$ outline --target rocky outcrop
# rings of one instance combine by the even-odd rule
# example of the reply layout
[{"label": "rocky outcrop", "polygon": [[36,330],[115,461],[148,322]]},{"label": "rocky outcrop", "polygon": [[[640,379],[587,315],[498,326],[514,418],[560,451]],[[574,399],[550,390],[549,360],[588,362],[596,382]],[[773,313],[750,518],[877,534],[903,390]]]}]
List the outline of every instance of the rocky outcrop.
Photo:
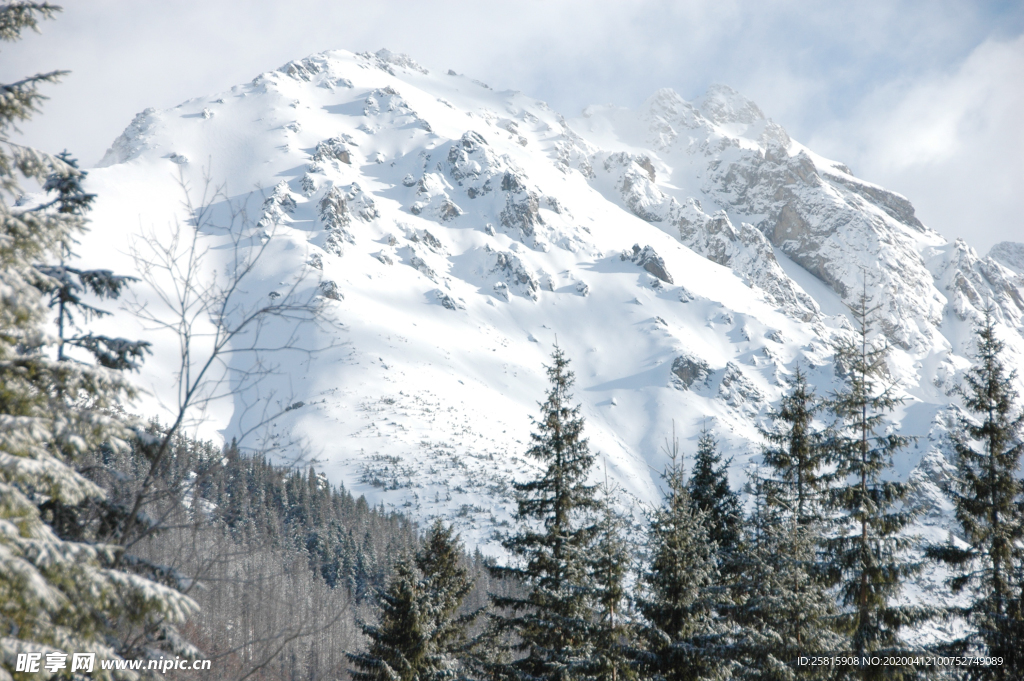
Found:
[{"label": "rocky outcrop", "polygon": [[777,261],[771,245],[761,232],[748,223],[743,223],[737,228],[723,210],[711,216],[704,213],[699,202],[691,198],[677,210],[675,223],[678,228],[680,240],[691,249],[718,264],[729,267],[744,279],[746,283],[763,291],[767,299],[793,316],[804,321],[810,321],[818,317],[820,311],[815,301],[789,278]]},{"label": "rocky outcrop", "polygon": [[344,187],[332,185],[318,204],[318,217],[325,233],[323,250],[336,255],[344,255],[344,243],[355,244],[355,238],[350,229],[354,217],[363,221],[370,221],[379,217],[379,211],[374,200],[363,192],[356,182]]},{"label": "rocky outcrop", "polygon": [[257,227],[263,230],[269,230],[282,221],[286,215],[291,214],[297,207],[296,201],[289,188],[287,182],[281,181],[275,187],[273,192],[264,201],[261,208],[261,216],[257,223]]},{"label": "rocky outcrop", "polygon": [[691,389],[694,385],[706,387],[709,383],[712,372],[710,366],[703,360],[698,357],[688,354],[683,354],[674,360],[670,371],[674,377],[673,382],[678,389]]},{"label": "rocky outcrop", "polygon": [[648,245],[642,248],[638,244],[634,244],[631,250],[625,250],[620,255],[620,260],[633,262],[659,280],[668,284],[673,284],[674,281],[671,275],[667,270],[664,260],[652,247]]},{"label": "rocky outcrop", "polygon": [[495,291],[501,295],[507,300],[508,296],[509,285],[523,296],[535,301],[539,298],[540,284],[538,278],[519,256],[513,253],[505,251],[493,251],[494,264],[489,272],[499,274],[504,280],[505,288],[495,286]]},{"label": "rocky outcrop", "polygon": [[990,258],[1019,275],[1024,275],[1024,243],[1004,241],[994,245],[989,251],[988,256]]}]

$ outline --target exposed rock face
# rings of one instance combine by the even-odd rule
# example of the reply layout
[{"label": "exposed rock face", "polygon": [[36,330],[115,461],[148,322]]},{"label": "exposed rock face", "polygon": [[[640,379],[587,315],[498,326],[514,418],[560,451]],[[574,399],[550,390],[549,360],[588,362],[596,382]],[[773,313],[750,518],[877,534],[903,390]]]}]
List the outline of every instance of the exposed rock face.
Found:
[{"label": "exposed rock face", "polygon": [[725,402],[734,407],[752,409],[756,412],[763,398],[762,394],[750,379],[745,375],[740,367],[730,361],[725,368],[719,389],[719,395]]},{"label": "exposed rock face", "polygon": [[[491,273],[497,273],[504,277],[507,283],[512,285],[526,297],[535,301],[539,298],[540,285],[538,279],[535,275],[519,256],[510,252],[500,251],[494,253],[494,264],[491,269]],[[508,286],[501,290],[505,291],[504,296],[507,300]],[[497,285],[494,290],[498,291]]]},{"label": "exposed rock face", "polygon": [[367,222],[379,218],[379,211],[373,199],[362,192],[357,183],[351,183],[348,187],[330,186],[318,204],[318,217],[325,234],[323,245],[324,251],[340,256],[344,254],[344,243],[355,244],[355,239],[349,228],[354,217]]},{"label": "exposed rock face", "polygon": [[271,195],[264,200],[262,207],[262,213],[257,225],[260,229],[267,230],[280,223],[286,216],[294,211],[297,204],[286,182],[282,181],[276,185]]},{"label": "exposed rock face", "polygon": [[682,389],[689,389],[696,384],[707,386],[712,372],[710,367],[704,360],[688,354],[677,357],[673,362],[671,372],[676,378],[676,386]]},{"label": "exposed rock face", "polygon": [[323,297],[331,300],[340,301],[344,300],[344,297],[339,288],[336,282],[329,280],[325,280],[320,283],[319,287]]},{"label": "exposed rock face", "polygon": [[335,161],[350,165],[352,161],[348,145],[344,139],[340,137],[333,137],[317,144],[312,158],[312,162],[318,164],[328,163]]},{"label": "exposed rock face", "polygon": [[767,298],[793,316],[804,321],[811,321],[819,315],[819,309],[815,301],[789,278],[778,263],[771,245],[762,233],[746,222],[736,228],[725,211],[718,211],[712,217],[703,212],[699,202],[691,198],[676,211],[676,223],[678,227],[680,240],[696,252],[721,265],[729,267],[742,276],[746,283],[763,291]]},{"label": "exposed rock face", "polygon": [[639,244],[634,244],[631,251],[625,251],[620,255],[620,259],[624,261],[628,260],[636,264],[663,282],[670,284],[675,283],[672,277],[667,271],[664,259],[656,253],[652,247],[648,245],[641,249]]}]

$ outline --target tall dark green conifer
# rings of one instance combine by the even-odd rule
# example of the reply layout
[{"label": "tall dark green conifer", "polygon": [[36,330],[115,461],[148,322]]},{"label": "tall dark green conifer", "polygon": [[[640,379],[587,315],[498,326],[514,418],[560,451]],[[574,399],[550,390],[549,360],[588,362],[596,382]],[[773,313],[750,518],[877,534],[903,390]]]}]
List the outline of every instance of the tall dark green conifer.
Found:
[{"label": "tall dark green conifer", "polygon": [[538,479],[513,484],[518,497],[518,530],[502,542],[513,558],[510,566],[495,566],[494,576],[519,578],[528,590],[523,597],[495,597],[492,602],[498,611],[493,620],[498,633],[513,636],[514,661],[491,669],[492,674],[531,681],[577,679],[595,675],[594,606],[590,584],[592,551],[598,534],[597,513],[599,506],[594,487],[585,483],[595,460],[583,435],[584,422],[578,406],[572,406],[571,388],[574,378],[563,351],[556,346],[546,373],[551,384],[527,454],[546,467]]},{"label": "tall dark green conifer", "polygon": [[603,497],[603,515],[598,530],[598,536],[591,560],[591,591],[596,611],[593,622],[596,665],[593,676],[600,681],[626,681],[634,676],[628,658],[628,650],[631,644],[630,614],[626,612],[627,602],[626,579],[630,569],[630,554],[624,538],[624,523],[612,509],[609,491],[605,490]]},{"label": "tall dark green conifer", "polygon": [[705,513],[709,539],[715,542],[723,559],[723,567],[727,567],[729,557],[739,549],[741,538],[743,519],[743,514],[738,495],[730,488],[728,480],[728,467],[729,461],[723,462],[718,451],[718,444],[712,433],[705,428],[701,433],[688,486],[690,501],[695,508]]},{"label": "tall dark green conifer", "polygon": [[430,645],[426,656],[427,672],[419,674],[421,681],[439,681],[458,677],[460,670],[460,656],[466,644],[465,635],[467,627],[475,617],[476,613],[459,616],[457,612],[473,587],[468,571],[462,564],[463,547],[453,528],[437,520],[428,531],[422,548],[416,556],[416,566],[424,577],[424,589],[426,596],[424,614],[428,617]]},{"label": "tall dark green conifer", "polygon": [[727,629],[717,616],[717,609],[725,595],[720,583],[717,546],[708,536],[708,515],[694,503],[687,488],[681,463],[673,456],[663,476],[667,484],[664,506],[655,512],[650,525],[651,563],[643,575],[638,608],[643,617],[638,633],[645,646],[635,655],[641,678],[659,681],[708,681],[730,678],[731,666],[723,652],[723,640]]},{"label": "tall dark green conifer", "polygon": [[829,483],[829,475],[823,470],[828,462],[828,433],[814,427],[814,420],[824,407],[823,401],[816,396],[798,365],[789,383],[789,392],[782,397],[780,409],[771,412],[772,427],[760,429],[760,434],[768,444],[762,450],[763,463],[772,470],[764,480],[765,503],[782,509],[793,516],[800,525],[807,526],[822,522],[824,495]]},{"label": "tall dark green conifer", "polygon": [[422,610],[425,603],[420,577],[412,562],[407,560],[398,564],[386,591],[378,596],[380,612],[378,625],[362,624],[363,634],[370,640],[366,653],[352,653],[347,656],[356,669],[349,672],[354,681],[417,681],[426,661],[428,651],[427,632],[429,615]]},{"label": "tall dark green conifer", "polygon": [[829,628],[837,612],[834,599],[817,575],[816,555],[820,538],[813,523],[801,523],[798,517],[773,504],[763,481],[756,481],[753,493],[755,508],[746,526],[746,538],[738,562],[737,578],[730,588],[734,603],[723,610],[738,628],[737,639],[732,648],[735,659],[741,665],[738,678],[771,681],[830,678],[831,670],[821,667],[797,664],[800,656],[828,655],[839,654],[844,648],[845,640]]},{"label": "tall dark green conifer", "polygon": [[465,568],[460,565],[461,545],[451,528],[438,521],[429,529],[422,548],[413,560],[399,563],[386,591],[379,595],[380,616],[377,625],[363,624],[363,633],[369,640],[367,652],[347,654],[356,669],[350,672],[354,681],[440,681],[459,677],[459,655],[464,641],[465,629],[471,618],[457,616],[456,612],[472,586]]},{"label": "tall dark green conifer", "polygon": [[1024,614],[1021,601],[1024,588],[1024,488],[1019,477],[1024,447],[1024,413],[1015,407],[1017,394],[1013,387],[1017,372],[1007,371],[1002,358],[1004,344],[997,339],[993,309],[986,308],[983,324],[977,329],[977,364],[967,373],[962,394],[966,408],[975,418],[962,417],[959,430],[952,435],[956,453],[957,479],[948,491],[967,546],[961,549],[954,544],[930,548],[929,554],[953,567],[956,572],[949,582],[954,592],[968,592],[970,604],[959,611],[975,629],[972,634],[957,643],[963,651],[1004,658],[1002,665],[970,670],[972,679],[1010,680],[1024,678]]},{"label": "tall dark green conifer", "polygon": [[[836,366],[844,372],[845,386],[835,394],[829,405],[838,420],[832,444],[838,485],[830,490],[830,506],[842,516],[836,533],[825,542],[830,561],[825,567],[830,582],[838,586],[843,613],[837,620],[842,632],[849,634],[854,655],[878,655],[906,650],[899,631],[926,618],[928,608],[898,605],[894,603],[906,578],[916,572],[918,566],[908,561],[905,555],[911,540],[898,534],[912,521],[912,514],[900,504],[910,491],[908,485],[883,478],[893,461],[893,455],[908,444],[909,438],[891,431],[886,418],[902,400],[894,395],[896,386],[887,379],[887,346],[877,347],[869,338],[875,311],[865,292],[851,309],[857,325],[854,338],[836,344]],[[864,679],[883,678],[897,680],[911,677],[913,671],[896,667],[865,666],[841,670]]]}]

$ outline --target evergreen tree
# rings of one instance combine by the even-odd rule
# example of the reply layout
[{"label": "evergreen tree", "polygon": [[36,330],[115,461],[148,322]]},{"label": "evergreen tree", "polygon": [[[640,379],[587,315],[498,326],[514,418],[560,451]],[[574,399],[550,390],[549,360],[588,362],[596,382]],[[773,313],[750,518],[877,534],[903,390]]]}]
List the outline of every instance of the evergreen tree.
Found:
[{"label": "evergreen tree", "polygon": [[[117,299],[135,277],[116,275],[109,270],[97,269],[85,270],[69,266],[68,261],[74,257],[71,240],[60,244],[58,265],[37,265],[37,269],[45,276],[39,281],[43,291],[50,297],[49,306],[56,309],[58,333],[57,359],[66,360],[66,347],[72,346],[84,349],[103,367],[121,370],[136,370],[151,344],[145,341],[133,341],[87,332],[75,334],[76,330],[81,330],[76,324],[76,315],[84,322],[111,314],[106,311],[89,304],[83,300],[83,294],[88,293],[102,299]],[[84,219],[96,195],[85,193],[82,183],[88,173],[80,171],[73,173],[51,173],[44,185],[45,191],[57,194],[52,203],[58,214]],[[56,156],[71,169],[78,170],[77,161],[66,151]]]},{"label": "evergreen tree", "polygon": [[585,483],[594,461],[583,433],[584,422],[578,406],[572,406],[571,389],[574,379],[563,351],[556,346],[546,373],[551,384],[527,454],[546,466],[539,478],[513,485],[517,495],[517,531],[502,541],[514,560],[509,566],[495,566],[492,573],[498,578],[517,578],[524,584],[526,595],[497,597],[492,601],[497,613],[492,617],[496,635],[511,636],[515,660],[488,668],[489,673],[499,676],[535,681],[546,679],[565,680],[583,678],[594,675],[593,598],[588,582],[591,576],[591,553],[599,531],[594,515],[600,509],[594,487]]},{"label": "evergreen tree", "polygon": [[828,433],[814,428],[814,420],[824,407],[823,401],[816,396],[798,365],[793,376],[788,382],[789,392],[782,398],[780,408],[771,412],[772,428],[761,428],[760,434],[768,444],[762,450],[763,464],[771,469],[769,476],[763,480],[765,503],[779,508],[792,515],[800,526],[820,524],[824,518],[823,501],[831,477],[822,470],[829,461]]},{"label": "evergreen tree", "polygon": [[687,488],[681,464],[674,454],[663,475],[667,488],[663,506],[654,513],[650,524],[651,563],[642,576],[641,594],[638,598],[638,608],[643,618],[638,634],[645,647],[635,652],[637,666],[642,678],[660,681],[710,681],[730,678],[731,667],[723,653],[726,628],[717,616],[717,609],[724,600],[724,591],[721,587],[716,543],[709,537],[708,514],[694,503]]},{"label": "evergreen tree", "polygon": [[[907,484],[883,479],[883,475],[892,465],[893,455],[908,444],[909,438],[891,431],[885,419],[902,400],[894,395],[896,386],[886,380],[887,346],[877,347],[869,339],[874,312],[865,291],[852,311],[856,324],[856,336],[836,344],[836,364],[845,374],[845,386],[834,394],[829,406],[838,420],[832,444],[838,485],[830,491],[830,506],[841,514],[839,528],[825,543],[830,561],[824,568],[831,584],[838,585],[840,601],[845,611],[836,619],[841,632],[850,635],[852,653],[859,655],[882,655],[906,650],[899,630],[927,618],[927,608],[900,605],[894,603],[904,580],[919,568],[905,559],[911,540],[898,534],[912,521],[912,513],[900,505],[910,491]],[[909,679],[914,671],[897,667],[865,666],[841,670],[864,679]]]},{"label": "evergreen tree", "polygon": [[591,585],[596,611],[594,624],[595,666],[594,676],[601,681],[626,681],[634,676],[627,652],[632,644],[627,607],[626,580],[630,565],[630,554],[624,538],[623,520],[613,511],[609,492],[606,486],[604,493],[602,516],[598,529],[598,537],[591,560]]},{"label": "evergreen tree", "polygon": [[723,462],[718,451],[718,443],[705,427],[701,434],[688,486],[690,501],[694,507],[705,514],[709,539],[715,543],[723,559],[723,568],[727,570],[730,557],[740,548],[743,514],[738,495],[730,489],[728,478],[728,466],[731,461]]},{"label": "evergreen tree", "polygon": [[974,627],[974,632],[955,646],[970,653],[1004,658],[1003,665],[971,669],[971,679],[1024,679],[1024,615],[1022,611],[1024,550],[1024,488],[1019,477],[1024,445],[1024,411],[1016,411],[1015,371],[1007,371],[1002,358],[1004,344],[997,338],[993,310],[986,308],[983,323],[977,330],[977,363],[965,376],[965,386],[961,391],[966,407],[977,419],[961,417],[960,428],[952,434],[956,455],[957,479],[947,492],[954,506],[966,546],[962,548],[953,543],[929,548],[930,556],[952,566],[955,572],[949,583],[955,593],[967,592],[970,598],[969,606],[957,610]]},{"label": "evergreen tree", "polygon": [[741,667],[738,678],[771,681],[830,678],[831,670],[823,667],[797,665],[799,656],[841,654],[845,640],[830,630],[831,620],[837,615],[834,599],[818,578],[816,568],[816,553],[820,539],[811,523],[801,523],[798,517],[769,502],[772,498],[763,481],[756,481],[753,493],[755,508],[746,526],[746,539],[739,560],[738,576],[731,588],[734,604],[726,609],[729,619],[739,627],[738,640],[733,647],[735,659]]},{"label": "evergreen tree", "polygon": [[[20,201],[19,178],[73,183],[81,172],[61,159],[11,142],[8,135],[18,121],[28,120],[42,98],[39,86],[56,81],[62,73],[56,71],[0,86],[0,633],[0,675],[10,677],[17,652],[94,652],[102,659],[125,654],[142,657],[149,649],[170,647],[185,655],[196,651],[179,637],[173,625],[195,611],[195,603],[171,587],[115,568],[121,549],[101,542],[62,538],[39,507],[56,502],[67,508],[104,497],[102,490],[73,469],[77,458],[102,447],[125,448],[133,434],[109,413],[133,395],[132,387],[118,371],[60,359],[56,340],[44,331],[46,306],[43,292],[56,283],[35,265],[62,257],[62,249],[84,230],[83,216],[73,211],[60,211],[60,201],[32,205]],[[60,9],[47,3],[13,2],[0,6],[0,40],[12,41]],[[127,645],[117,634],[140,626],[146,635]]]},{"label": "evergreen tree", "polygon": [[457,654],[462,650],[466,627],[473,616],[459,617],[456,613],[472,586],[465,568],[459,564],[463,548],[451,529],[438,520],[428,532],[423,545],[413,561],[403,561],[398,564],[386,591],[379,595],[378,602],[380,613],[378,625],[363,624],[361,629],[370,642],[366,653],[347,654],[357,669],[350,672],[354,681],[440,681],[459,677]]},{"label": "evergreen tree", "polygon": [[461,562],[463,547],[453,529],[437,519],[427,533],[423,546],[416,557],[416,565],[424,577],[424,589],[427,605],[425,609],[429,619],[429,647],[427,657],[427,671],[420,674],[421,681],[437,681],[458,676],[459,658],[466,645],[465,630],[478,613],[457,616],[458,611],[473,587],[473,583]]},{"label": "evergreen tree", "polygon": [[419,573],[411,561],[403,561],[396,566],[395,571],[386,591],[379,595],[377,604],[380,610],[378,625],[362,624],[363,634],[369,639],[368,652],[349,654],[348,658],[357,668],[349,672],[354,681],[412,681],[420,679],[419,673],[426,665],[428,653],[428,642],[429,614],[422,609],[426,605]]}]

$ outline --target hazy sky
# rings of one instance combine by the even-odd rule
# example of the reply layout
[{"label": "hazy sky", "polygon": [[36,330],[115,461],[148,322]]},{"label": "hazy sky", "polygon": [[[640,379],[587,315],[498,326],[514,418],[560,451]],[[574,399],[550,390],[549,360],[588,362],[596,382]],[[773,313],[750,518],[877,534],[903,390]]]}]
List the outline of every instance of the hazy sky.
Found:
[{"label": "hazy sky", "polygon": [[0,83],[49,69],[71,69],[63,84],[49,88],[43,115],[23,126],[24,141],[52,152],[67,148],[87,165],[95,163],[138,110],[174,106],[187,99],[224,90],[293,59],[324,49],[375,50],[384,47],[407,53],[429,69],[454,69],[501,89],[515,89],[545,100],[570,118],[592,102],[635,107],[658,88],[670,87],[691,100],[712,83],[725,83],[743,92],[794,137],[827,157],[847,163],[858,176],[909,196],[923,221],[951,238],[963,236],[983,253],[996,241],[1024,239],[1024,2],[912,0],[705,2],[522,0],[514,2],[336,0],[68,0],[64,13],[15,45],[0,44]]}]

